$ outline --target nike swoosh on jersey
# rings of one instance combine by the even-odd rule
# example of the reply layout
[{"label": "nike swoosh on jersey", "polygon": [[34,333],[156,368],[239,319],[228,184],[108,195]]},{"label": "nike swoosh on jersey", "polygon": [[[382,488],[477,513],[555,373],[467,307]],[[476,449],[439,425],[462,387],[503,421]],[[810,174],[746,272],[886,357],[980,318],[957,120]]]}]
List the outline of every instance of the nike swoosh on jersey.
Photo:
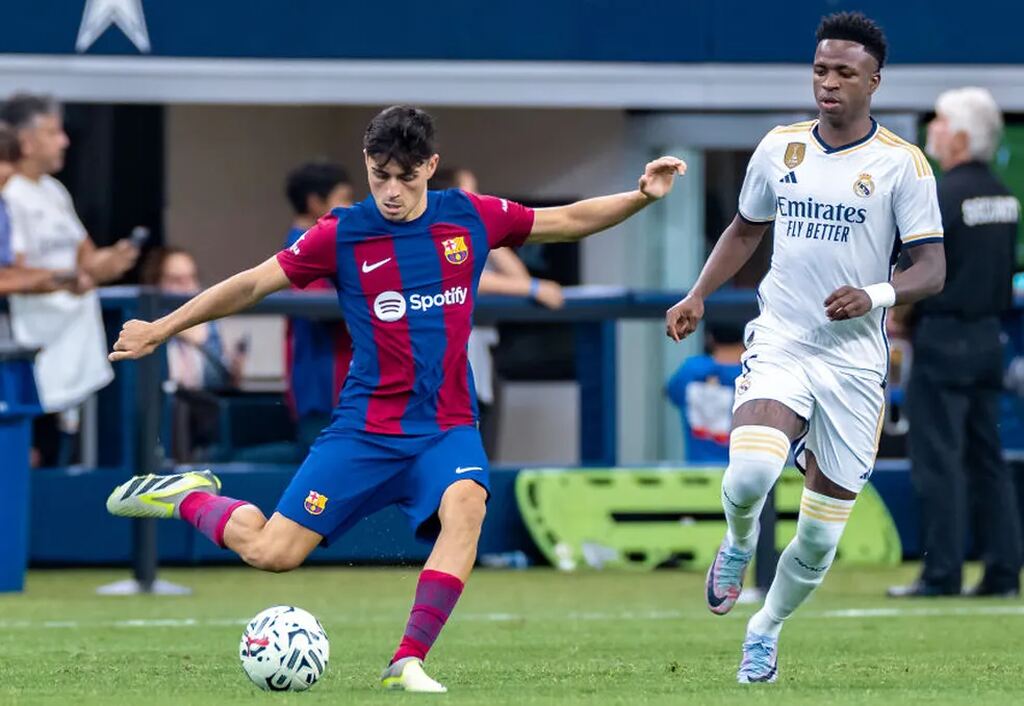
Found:
[{"label": "nike swoosh on jersey", "polygon": [[390,257],[375,263],[371,265],[365,261],[362,264],[362,272],[366,274],[370,273],[391,261]]},{"label": "nike swoosh on jersey", "polygon": [[458,467],[455,471],[456,474],[460,474],[473,471],[483,471],[482,467]]}]

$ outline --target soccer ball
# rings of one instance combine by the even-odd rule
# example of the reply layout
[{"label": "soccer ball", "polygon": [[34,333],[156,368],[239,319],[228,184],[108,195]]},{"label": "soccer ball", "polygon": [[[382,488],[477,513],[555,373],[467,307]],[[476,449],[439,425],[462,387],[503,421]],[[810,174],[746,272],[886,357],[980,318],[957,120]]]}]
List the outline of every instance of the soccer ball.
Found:
[{"label": "soccer ball", "polygon": [[290,606],[275,606],[262,611],[249,622],[242,636],[239,649],[242,667],[254,684],[267,691],[302,691],[308,689],[324,674],[329,658],[329,641],[324,629],[314,616],[302,609]]}]

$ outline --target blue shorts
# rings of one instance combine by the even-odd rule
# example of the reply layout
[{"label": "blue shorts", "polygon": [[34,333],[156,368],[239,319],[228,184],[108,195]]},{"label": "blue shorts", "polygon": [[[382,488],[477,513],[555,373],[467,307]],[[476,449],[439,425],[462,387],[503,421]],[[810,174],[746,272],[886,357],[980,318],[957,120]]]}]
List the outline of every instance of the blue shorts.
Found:
[{"label": "blue shorts", "polygon": [[490,494],[488,462],[477,427],[460,426],[438,434],[419,436],[395,436],[328,428],[319,436],[280,500],[275,511],[324,537],[324,545],[330,544],[362,519],[390,505],[398,505],[408,519],[417,538],[427,542],[435,540],[440,530],[437,514],[443,494],[452,483],[468,479],[475,481]]}]

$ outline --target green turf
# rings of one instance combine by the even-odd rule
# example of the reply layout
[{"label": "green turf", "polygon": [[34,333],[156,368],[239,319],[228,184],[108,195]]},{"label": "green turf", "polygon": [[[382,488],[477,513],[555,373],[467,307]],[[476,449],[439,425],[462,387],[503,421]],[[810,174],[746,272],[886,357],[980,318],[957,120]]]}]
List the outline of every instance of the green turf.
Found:
[{"label": "green turf", "polygon": [[[194,587],[189,597],[97,597],[92,588],[125,574],[111,571],[43,571],[31,573],[26,595],[0,597],[0,703],[81,705],[88,704],[393,704],[416,699],[451,704],[871,704],[1024,703],[1019,667],[1024,649],[1024,606],[1018,601],[939,600],[892,603],[879,596],[888,583],[911,578],[915,568],[871,571],[836,568],[819,594],[787,625],[781,641],[780,682],[743,688],[733,682],[748,606],[722,618],[709,615],[702,603],[702,576],[675,572],[559,574],[549,570],[477,572],[428,663],[430,672],[452,691],[444,697],[387,693],[378,688],[375,680],[401,633],[417,573],[413,570],[307,569],[282,576],[242,569],[168,570],[162,576]],[[331,637],[331,662],[323,681],[304,694],[263,694],[248,683],[237,662],[237,645],[244,619],[277,602],[296,604],[318,615]],[[841,617],[834,610],[896,608],[913,613],[894,617]]]}]

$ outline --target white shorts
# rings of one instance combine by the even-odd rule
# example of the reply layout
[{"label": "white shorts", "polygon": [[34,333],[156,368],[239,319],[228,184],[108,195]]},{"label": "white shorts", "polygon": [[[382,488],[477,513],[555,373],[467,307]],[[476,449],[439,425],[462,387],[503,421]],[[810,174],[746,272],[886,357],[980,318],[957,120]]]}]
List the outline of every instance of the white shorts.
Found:
[{"label": "white shorts", "polygon": [[852,492],[860,492],[873,470],[883,419],[885,400],[882,380],[874,372],[850,370],[834,366],[817,357],[771,343],[757,341],[742,356],[743,373],[737,378],[733,412],[749,400],[766,399],[778,401],[807,421],[805,433],[796,443],[794,459],[798,467],[804,468],[804,450],[812,451],[822,473],[833,482]]}]

